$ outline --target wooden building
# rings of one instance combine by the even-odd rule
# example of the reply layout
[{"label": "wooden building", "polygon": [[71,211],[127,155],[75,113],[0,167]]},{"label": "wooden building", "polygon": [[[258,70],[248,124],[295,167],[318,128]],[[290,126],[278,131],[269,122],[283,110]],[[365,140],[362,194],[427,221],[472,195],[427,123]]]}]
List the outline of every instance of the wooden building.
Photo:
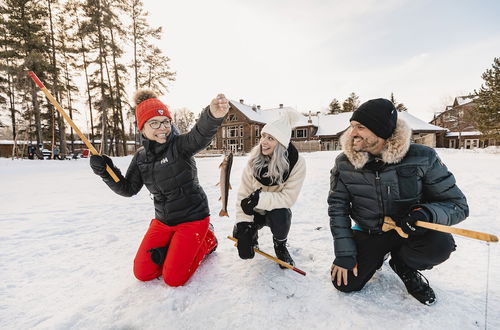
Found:
[{"label": "wooden building", "polygon": [[438,147],[452,148],[457,149],[462,148],[466,149],[481,148],[500,144],[500,141],[483,137],[482,133],[478,131],[473,122],[472,117],[477,106],[474,101],[474,96],[457,96],[454,100],[452,105],[446,107],[445,111],[436,114],[431,122],[431,124],[446,128],[448,132],[447,132],[442,141],[438,142]]}]

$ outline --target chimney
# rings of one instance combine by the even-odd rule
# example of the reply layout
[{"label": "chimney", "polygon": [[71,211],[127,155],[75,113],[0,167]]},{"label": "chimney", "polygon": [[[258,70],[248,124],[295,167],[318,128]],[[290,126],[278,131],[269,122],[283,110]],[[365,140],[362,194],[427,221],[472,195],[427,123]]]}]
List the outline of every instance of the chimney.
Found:
[{"label": "chimney", "polygon": [[308,124],[312,124],[311,113],[311,111],[309,111],[308,120]]},{"label": "chimney", "polygon": [[245,100],[241,99],[238,101],[242,104],[245,102],[243,101]]},{"label": "chimney", "polygon": [[283,104],[279,104],[279,108],[282,109],[283,108]]},{"label": "chimney", "polygon": [[255,111],[256,111],[257,108],[256,105],[252,105],[252,110]]},{"label": "chimney", "polygon": [[261,106],[259,105],[257,105],[257,110],[261,110]]}]

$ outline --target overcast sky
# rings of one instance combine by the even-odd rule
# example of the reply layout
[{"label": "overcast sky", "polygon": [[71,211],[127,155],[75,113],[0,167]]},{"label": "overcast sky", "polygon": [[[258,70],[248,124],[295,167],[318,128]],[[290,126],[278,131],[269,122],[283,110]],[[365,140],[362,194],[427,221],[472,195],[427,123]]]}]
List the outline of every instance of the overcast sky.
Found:
[{"label": "overcast sky", "polygon": [[246,104],[259,104],[264,108],[277,107],[279,103],[294,107],[302,112],[324,110],[333,98],[343,101],[353,91],[360,96],[361,102],[378,97],[389,97],[391,92],[408,107],[410,112],[425,120],[430,120],[433,113],[443,107],[447,99],[472,91],[482,84],[481,74],[492,65],[494,57],[500,57],[500,1],[371,1],[332,1],[255,0],[165,1],[144,0],[153,26],[163,26],[164,32],[160,47],[171,60],[171,66],[178,76],[163,99],[173,109],[185,107],[196,113],[220,91],[233,100],[244,99]]}]

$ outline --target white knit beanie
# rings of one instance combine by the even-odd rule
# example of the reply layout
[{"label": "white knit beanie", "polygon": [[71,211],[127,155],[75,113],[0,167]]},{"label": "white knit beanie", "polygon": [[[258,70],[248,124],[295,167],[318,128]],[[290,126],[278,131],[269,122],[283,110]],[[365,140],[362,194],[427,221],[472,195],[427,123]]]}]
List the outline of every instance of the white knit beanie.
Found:
[{"label": "white knit beanie", "polygon": [[272,136],[280,143],[287,148],[289,144],[291,136],[291,131],[295,124],[300,120],[301,116],[297,111],[291,110],[284,110],[281,115],[279,119],[265,125],[262,130],[262,133],[266,133]]}]

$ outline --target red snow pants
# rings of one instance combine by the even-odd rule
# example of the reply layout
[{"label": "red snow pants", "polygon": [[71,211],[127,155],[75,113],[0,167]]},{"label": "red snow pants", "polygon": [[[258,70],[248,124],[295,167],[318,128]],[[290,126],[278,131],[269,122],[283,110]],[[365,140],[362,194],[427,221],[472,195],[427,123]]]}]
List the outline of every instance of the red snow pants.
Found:
[{"label": "red snow pants", "polygon": [[[197,221],[184,223],[174,226],[169,226],[156,219],[152,220],[137,252],[134,262],[134,274],[137,279],[141,281],[148,281],[156,278],[162,275],[165,283],[170,286],[182,286],[191,277],[207,254],[217,245],[217,240],[213,232],[208,228],[210,217]],[[152,261],[149,250],[153,248],[163,247],[168,245],[168,249],[166,255],[163,265],[157,265]]]}]

